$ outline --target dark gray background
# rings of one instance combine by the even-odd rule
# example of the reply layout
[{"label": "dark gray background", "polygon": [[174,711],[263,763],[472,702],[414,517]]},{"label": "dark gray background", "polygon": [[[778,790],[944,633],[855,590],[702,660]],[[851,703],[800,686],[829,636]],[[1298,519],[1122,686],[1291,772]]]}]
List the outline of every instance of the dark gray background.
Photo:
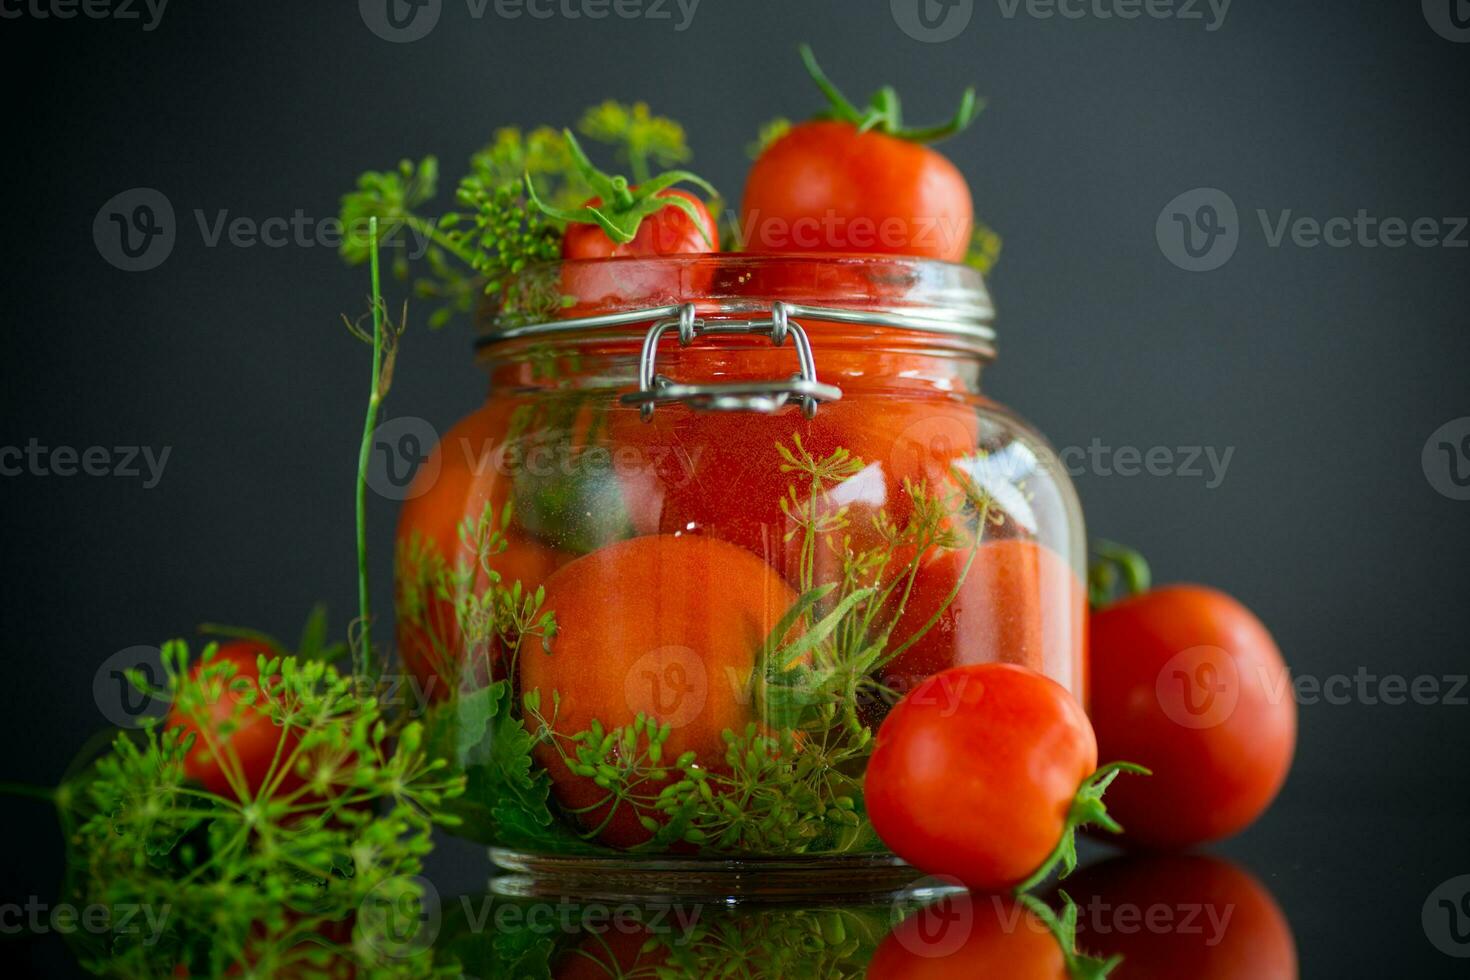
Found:
[{"label": "dark gray background", "polygon": [[[7,231],[0,238],[5,383],[0,388],[0,445],[168,445],[173,453],[156,489],[123,478],[2,477],[5,779],[50,784],[101,719],[90,694],[94,671],[110,653],[224,619],[291,635],[318,597],[345,623],[354,601],[351,495],[367,353],[343,332],[337,314],[361,309],[366,282],[326,248],[205,247],[193,215],[330,217],[358,171],[437,151],[450,176],[496,124],[564,123],[601,98],[642,99],[687,124],[699,170],[734,197],[747,167],[743,149],[764,119],[819,108],[793,50],[807,38],[854,97],[891,81],[916,122],[949,115],[962,83],[974,81],[991,104],[973,130],[943,147],[970,178],[979,211],[1006,239],[993,287],[1001,308],[1001,356],[986,385],[1063,445],[1235,447],[1226,478],[1079,476],[1090,529],[1145,549],[1163,580],[1203,580],[1237,594],[1269,623],[1297,674],[1455,675],[1467,671],[1470,504],[1437,493],[1420,464],[1425,441],[1441,424],[1470,414],[1470,249],[1268,246],[1255,212],[1412,218],[1470,215],[1465,90],[1470,47],[1436,35],[1416,2],[1234,3],[1219,31],[1197,21],[1006,18],[995,1],[977,2],[969,28],[949,43],[920,43],[899,30],[886,2],[704,0],[684,33],[670,21],[471,18],[463,0],[447,0],[437,29],[418,43],[389,44],[370,33],[353,3],[173,4],[155,31],[117,20],[0,20]],[[1297,766],[1273,812],[1221,849],[1267,881],[1293,921],[1305,976],[1446,974],[1460,964],[1433,949],[1420,926],[1420,906],[1437,883],[1470,870],[1465,828],[1470,705],[1369,705],[1304,705]],[[463,329],[431,337],[415,318],[389,413],[421,415],[442,428],[475,405],[483,386]],[[114,194],[140,185],[163,191],[179,215],[177,247],[158,269],[129,275],[105,263],[92,240],[93,215]],[[1155,239],[1155,219],[1173,197],[1198,186],[1224,189],[1241,211],[1240,248],[1222,269],[1192,274],[1170,264]],[[61,840],[44,805],[7,801],[0,902],[56,894]],[[386,564],[395,507],[374,499],[379,608],[388,607]],[[63,970],[59,943],[8,939],[16,955]],[[473,887],[483,870],[458,862],[447,888]]]}]

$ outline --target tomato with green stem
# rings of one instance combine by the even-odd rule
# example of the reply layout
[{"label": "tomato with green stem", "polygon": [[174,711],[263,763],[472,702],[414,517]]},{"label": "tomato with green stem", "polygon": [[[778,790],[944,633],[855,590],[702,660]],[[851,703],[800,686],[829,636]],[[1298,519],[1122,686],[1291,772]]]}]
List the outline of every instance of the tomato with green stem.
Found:
[{"label": "tomato with green stem", "polygon": [[1120,957],[1103,961],[1077,951],[1077,906],[1068,900],[1061,916],[1033,897],[980,896],[960,893],[942,898],[913,912],[895,927],[884,940],[868,966],[867,980],[950,980],[954,978],[1006,977],[1015,980],[1100,980],[1117,967]]},{"label": "tomato with green stem", "polygon": [[549,217],[566,224],[561,253],[563,260],[571,260],[562,270],[562,290],[573,299],[574,316],[586,313],[586,309],[619,297],[651,295],[670,273],[643,263],[623,263],[585,260],[631,259],[716,251],[718,238],[717,227],[704,202],[690,192],[674,187],[679,183],[691,183],[715,197],[717,191],[703,178],[687,170],[670,170],[634,185],[624,176],[607,174],[594,166],[570,131],[564,132],[576,169],[596,194],[577,208],[560,208],[542,201],[529,174],[524,178],[530,204]]},{"label": "tomato with green stem", "polygon": [[742,236],[746,250],[754,252],[824,252],[902,254],[958,262],[968,253],[975,223],[969,187],[957,166],[926,144],[967,129],[981,108],[973,89],[966,89],[954,118],[942,125],[917,129],[904,129],[898,96],[890,86],[880,90],[866,109],[858,109],[825,77],[808,45],[800,46],[809,73],[830,103],[829,117],[796,125],[762,152],[749,174],[742,202]]},{"label": "tomato with green stem", "polygon": [[1122,761],[1097,769],[1097,740],[1081,706],[1062,686],[1038,673],[1016,665],[990,663],[950,668],[923,682],[896,704],[878,731],[863,783],[869,816],[881,839],[899,856],[927,873],[954,877],[976,891],[1027,890],[1060,865],[1064,876],[1076,866],[1075,830],[1086,823],[1117,829],[1100,798],[1119,773],[1146,771]]},{"label": "tomato with green stem", "polygon": [[[1297,712],[1289,671],[1275,642],[1262,622],[1238,601],[1217,590],[1188,584],[1153,588],[1147,563],[1135,552],[1104,542],[1093,544],[1100,558],[1092,573],[1094,610],[1089,626],[1093,674],[1091,711],[1101,750],[1147,764],[1156,774],[1146,787],[1124,785],[1110,797],[1110,805],[1126,828],[1123,841],[1147,847],[1184,847],[1236,834],[1257,819],[1279,792],[1289,772],[1296,740]],[[1112,587],[1121,574],[1128,595],[1110,603]]]}]

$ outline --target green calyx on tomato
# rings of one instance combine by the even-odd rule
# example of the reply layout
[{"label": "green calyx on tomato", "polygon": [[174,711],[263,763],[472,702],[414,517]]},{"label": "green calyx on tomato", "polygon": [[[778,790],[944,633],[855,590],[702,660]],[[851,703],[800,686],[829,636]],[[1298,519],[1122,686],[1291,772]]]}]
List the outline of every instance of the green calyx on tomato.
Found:
[{"label": "green calyx on tomato", "polygon": [[679,183],[691,183],[713,196],[718,196],[716,189],[701,177],[687,170],[670,170],[634,186],[624,175],[608,175],[592,164],[571,131],[567,130],[564,134],[576,170],[591,188],[596,196],[579,208],[561,208],[547,203],[539,197],[529,171],[525,176],[527,195],[532,205],[549,217],[570,224],[595,224],[616,244],[625,245],[634,241],[645,219],[666,208],[676,208],[689,218],[712,251],[717,246],[707,226],[708,214],[697,202],[679,194],[666,192]]},{"label": "green calyx on tomato", "polygon": [[978,99],[974,87],[966,87],[956,114],[947,122],[933,126],[909,129],[903,128],[900,98],[892,86],[884,86],[873,95],[866,110],[857,108],[824,73],[817,62],[811,47],[803,42],[799,48],[802,59],[813,80],[832,105],[825,117],[850,123],[863,132],[875,131],[909,141],[921,143],[935,142],[960,133],[969,126],[984,108],[983,100]]},{"label": "green calyx on tomato", "polygon": [[1151,570],[1145,558],[1138,552],[1113,542],[1098,539],[1092,542],[1092,550],[1095,557],[1089,568],[1088,593],[1090,606],[1095,610],[1108,606],[1114,599],[1121,579],[1125,596],[1137,596],[1150,590],[1152,582]]},{"label": "green calyx on tomato", "polygon": [[1015,893],[1022,894],[1029,891],[1047,879],[1058,865],[1062,866],[1059,877],[1065,878],[1075,870],[1078,862],[1076,850],[1076,831],[1084,827],[1096,826],[1113,833],[1121,833],[1123,828],[1109,813],[1102,799],[1106,790],[1120,773],[1151,775],[1151,771],[1145,767],[1126,762],[1115,762],[1103,766],[1082,782],[1069,809],[1061,839],[1046,860],[1026,879],[1015,886]]},{"label": "green calyx on tomato", "polygon": [[1042,674],[1014,664],[984,663],[950,668],[919,684],[894,707],[880,727],[864,778],[865,798],[875,830],[897,855],[928,874],[952,876],[976,892],[1025,891],[1047,877],[1060,864],[1064,876],[1076,867],[1075,830],[1086,823],[1116,829],[1100,798],[1119,772],[1141,772],[1133,764],[1117,763],[1099,768],[1097,738],[1080,704],[1066,689]]}]

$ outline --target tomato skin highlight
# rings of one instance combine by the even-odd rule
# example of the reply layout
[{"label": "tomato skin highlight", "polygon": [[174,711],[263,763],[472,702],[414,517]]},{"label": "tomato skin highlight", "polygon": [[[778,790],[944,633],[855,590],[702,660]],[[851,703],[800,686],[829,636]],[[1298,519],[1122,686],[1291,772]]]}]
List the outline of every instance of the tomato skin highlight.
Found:
[{"label": "tomato skin highlight", "polygon": [[1072,678],[1074,688],[1080,691],[1087,595],[1081,580],[1062,557],[1040,544],[1022,537],[983,542],[969,562],[970,549],[947,550],[928,556],[921,566],[893,636],[901,640],[917,633],[937,613],[938,619],[920,640],[888,664],[883,671],[884,683],[898,691],[908,690],[924,679],[951,667],[979,663],[1014,663],[1054,678]]},{"label": "tomato skin highlight", "polygon": [[924,145],[876,131],[861,132],[848,122],[816,121],[799,124],[765,150],[750,170],[742,203],[742,230],[746,252],[819,252],[900,254],[960,262],[968,251],[973,228],[973,205],[968,185],[957,167],[942,154]]},{"label": "tomato skin highlight", "polygon": [[1004,977],[1014,980],[1068,980],[1067,961],[1057,940],[1036,914],[1008,896],[961,894],[943,898],[910,914],[883,939],[868,967],[866,980],[955,980],[975,978]]},{"label": "tomato skin highlight", "polygon": [[[1125,980],[1171,980],[1180,976],[1200,980],[1295,980],[1300,967],[1291,925],[1267,888],[1248,872],[1215,856],[1154,854],[1117,857],[1087,868],[1068,879],[1063,888],[1079,906],[1078,943],[1090,953],[1101,956],[1123,955],[1124,960],[1116,975]],[[1150,913],[1162,916],[1166,911],[1176,928],[1142,928]],[[1131,915],[1133,928],[1127,928],[1123,915]]]},{"label": "tomato skin highlight", "polygon": [[[960,399],[893,400],[857,392],[823,407],[810,421],[791,411],[766,416],[737,413],[695,413],[677,407],[661,409],[645,424],[634,411],[613,414],[610,425],[615,453],[628,446],[642,459],[651,460],[655,486],[662,488],[662,499],[649,515],[656,523],[649,531],[708,534],[740,546],[766,559],[794,584],[799,584],[800,536],[788,542],[784,537],[795,525],[781,507],[792,486],[799,502],[811,499],[802,474],[785,472],[778,446],[790,447],[796,434],[810,455],[820,460],[841,447],[866,464],[863,470],[832,490],[827,507],[848,507],[848,529],[857,550],[880,543],[871,521],[880,509],[900,528],[910,520],[915,505],[904,483],[924,483],[933,493],[954,493],[949,467],[976,450],[978,423],[974,407]],[[816,582],[831,581],[840,575],[840,567],[823,567]],[[831,551],[823,546],[817,558],[828,566],[838,565]],[[660,452],[672,445],[678,452]]]},{"label": "tomato skin highlight", "polygon": [[[236,726],[220,749],[237,757],[240,771],[252,797],[261,791],[280,747],[280,757],[284,763],[300,740],[293,731],[274,725],[267,708],[260,707],[265,696],[259,685],[258,656],[272,657],[277,654],[267,646],[247,639],[220,643],[210,662],[199,661],[190,670],[190,678],[196,680],[208,666],[222,662],[233,663],[236,669],[234,676],[222,683],[219,698],[209,705],[206,723],[212,740],[221,725],[228,723]],[[194,735],[195,741],[184,761],[185,775],[211,793],[233,799],[238,795],[220,761],[210,749],[199,724],[175,705],[166,720],[165,729],[180,728],[185,736]],[[302,786],[302,780],[293,772],[286,772],[279,781],[278,795],[287,794]],[[231,689],[242,679],[248,681],[255,692],[255,703],[241,707],[240,701],[246,694]]]},{"label": "tomato skin highlight", "polygon": [[1147,781],[1122,780],[1108,792],[1109,809],[1124,828],[1122,841],[1151,848],[1184,847],[1233,835],[1252,823],[1274,800],[1289,771],[1295,747],[1297,712],[1288,670],[1272,637],[1255,615],[1227,594],[1198,585],[1167,586],[1127,599],[1093,614],[1090,630],[1093,671],[1092,717],[1102,752],[1109,758],[1127,758],[1150,768],[1155,774]]},{"label": "tomato skin highlight", "polygon": [[954,877],[976,891],[993,891],[1015,886],[1043,864],[1061,839],[1077,789],[1097,768],[1098,750],[1092,728],[1078,702],[1053,680],[1013,664],[980,664],[948,669],[923,682],[894,706],[878,732],[865,778],[865,795],[870,818],[881,839],[900,857],[927,873]]},{"label": "tomato skin highlight", "polygon": [[[576,758],[569,736],[589,729],[595,719],[607,730],[630,724],[641,711],[672,727],[662,753],[670,763],[688,750],[696,752],[701,765],[717,771],[725,764],[724,731],[741,732],[755,717],[751,676],[761,644],[797,596],[764,561],[730,544],[703,536],[653,535],[614,543],[572,562],[547,579],[544,608],[556,615],[558,629],[549,654],[532,645],[520,653],[519,675],[523,692],[540,691],[543,714],[555,712],[560,750]],[[626,849],[652,837],[639,818],[662,816],[626,803],[597,805],[608,796],[592,779],[574,774],[553,744],[539,743],[535,758],[550,773],[556,798],[568,810],[590,809],[579,818],[588,830],[600,827],[601,842]]]}]

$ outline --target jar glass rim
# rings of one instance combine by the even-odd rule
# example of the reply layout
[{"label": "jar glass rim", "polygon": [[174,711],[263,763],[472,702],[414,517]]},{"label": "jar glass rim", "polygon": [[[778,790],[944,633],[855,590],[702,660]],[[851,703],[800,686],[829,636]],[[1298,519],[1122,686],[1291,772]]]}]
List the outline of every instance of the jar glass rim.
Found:
[{"label": "jar glass rim", "polygon": [[681,308],[692,305],[698,316],[769,315],[778,302],[796,314],[828,320],[821,312],[853,314],[847,321],[937,334],[987,347],[993,339],[994,308],[982,273],[971,266],[907,256],[806,253],[797,254],[701,253],[665,256],[567,260],[529,265],[504,279],[479,310],[480,347],[517,338],[613,332],[641,333],[650,319],[678,315]]}]

